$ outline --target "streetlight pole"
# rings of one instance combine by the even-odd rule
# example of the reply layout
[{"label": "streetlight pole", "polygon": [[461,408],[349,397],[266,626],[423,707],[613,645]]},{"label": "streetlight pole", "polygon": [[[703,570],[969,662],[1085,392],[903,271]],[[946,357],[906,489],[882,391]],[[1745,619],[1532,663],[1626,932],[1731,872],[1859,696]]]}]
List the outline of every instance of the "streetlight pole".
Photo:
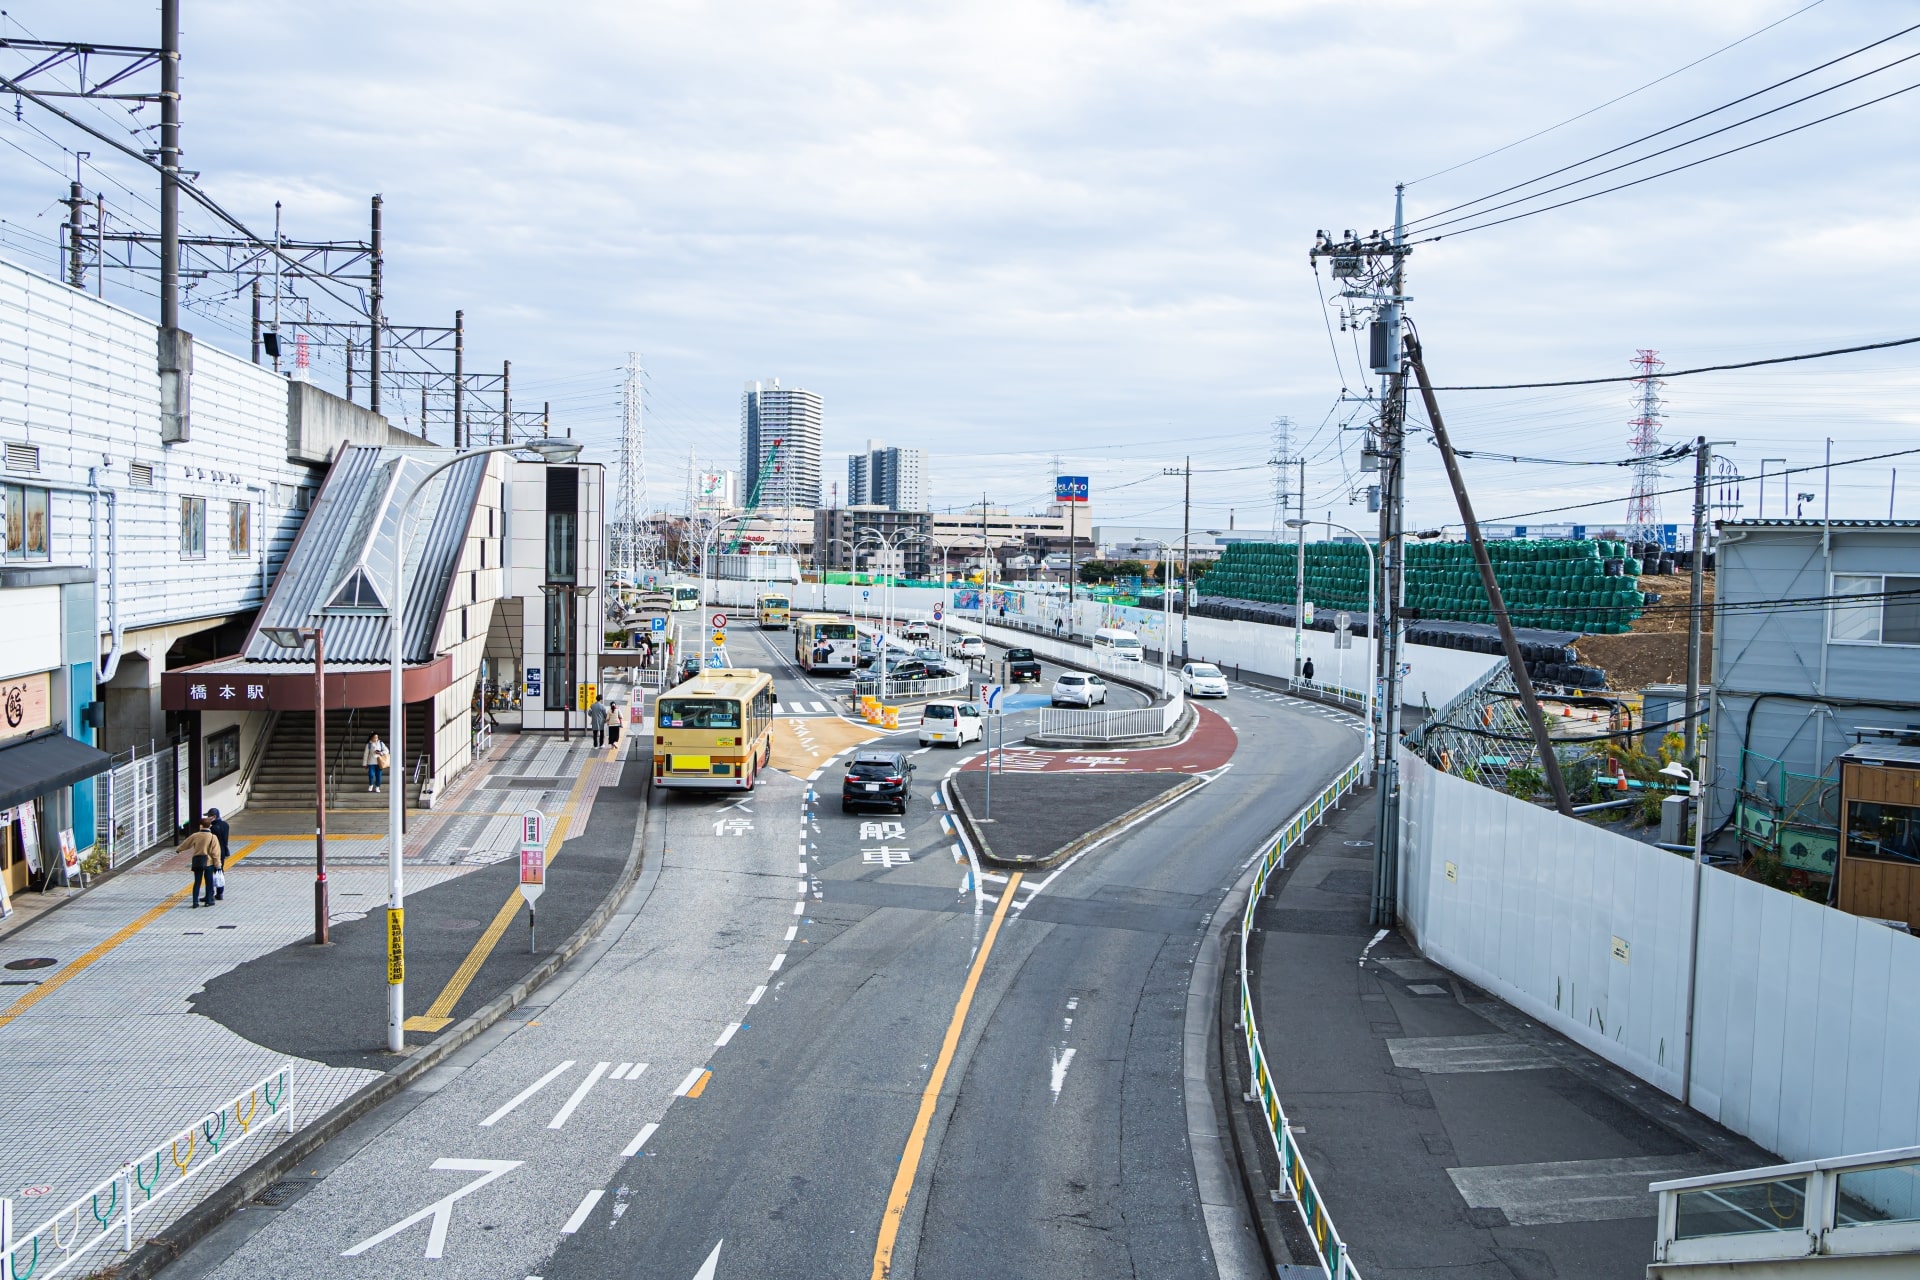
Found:
[{"label": "streetlight pole", "polygon": [[1691,1072],[1694,1056],[1695,1007],[1700,913],[1703,884],[1704,840],[1707,817],[1705,809],[1705,783],[1702,777],[1683,764],[1672,762],[1659,771],[1664,775],[1684,780],[1687,784],[1694,827],[1692,861],[1690,923],[1684,1009],[1682,1071],[1680,1099],[1683,1106],[1690,1105]]},{"label": "streetlight pole", "polygon": [[[582,447],[571,440],[545,438],[513,444],[492,445],[459,453],[427,470],[399,503],[394,529],[393,561],[387,605],[389,661],[389,749],[394,767],[390,772],[389,827],[389,893],[388,916],[389,946],[387,1048],[392,1053],[405,1051],[404,980],[404,885],[403,874],[405,795],[403,668],[403,647],[407,514],[435,476],[468,459],[501,452],[533,451],[550,463],[576,460]],[[396,952],[402,961],[393,963]]]},{"label": "streetlight pole", "polygon": [[1374,614],[1376,585],[1374,548],[1352,528],[1328,520],[1312,522],[1290,517],[1285,523],[1290,527],[1304,527],[1309,523],[1326,525],[1331,532],[1337,530],[1355,538],[1366,553],[1369,562],[1368,585],[1368,676],[1365,697],[1365,762],[1363,785],[1371,785],[1375,764],[1374,757],[1377,739],[1375,723],[1377,680],[1373,677],[1378,625]]},{"label": "streetlight pole", "polygon": [[[703,611],[706,604],[706,582],[711,546],[716,535],[727,521],[746,519],[749,513],[731,513],[718,517],[703,539],[699,566],[700,578],[699,585],[700,606]],[[706,669],[708,621],[704,616],[699,619],[701,626],[701,669]]]},{"label": "streetlight pole", "polygon": [[324,624],[310,628],[292,627],[263,627],[263,634],[273,643],[284,648],[299,650],[309,638],[314,644],[315,837],[316,875],[314,886],[314,943],[321,946],[329,943],[330,912],[326,868],[326,744],[324,662]]}]

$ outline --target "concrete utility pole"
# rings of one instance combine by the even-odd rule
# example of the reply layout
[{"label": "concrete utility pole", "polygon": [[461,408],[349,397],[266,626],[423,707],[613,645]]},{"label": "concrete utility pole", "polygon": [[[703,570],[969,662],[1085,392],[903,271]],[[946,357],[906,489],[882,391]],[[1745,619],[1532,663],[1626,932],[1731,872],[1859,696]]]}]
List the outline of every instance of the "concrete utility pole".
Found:
[{"label": "concrete utility pole", "polygon": [[1163,475],[1183,475],[1183,510],[1181,596],[1181,657],[1183,665],[1190,660],[1190,632],[1189,623],[1191,594],[1190,570],[1191,564],[1190,529],[1191,501],[1191,459],[1189,455],[1183,462],[1182,468],[1163,468]]},{"label": "concrete utility pole", "polygon": [[[1703,628],[1704,568],[1708,537],[1707,484],[1712,448],[1702,435],[1695,442],[1696,467],[1695,472],[1686,683],[1685,763],[1697,773],[1700,717],[1701,651]],[[1697,822],[1704,820],[1704,815],[1694,815]]]},{"label": "concrete utility pole", "polygon": [[1303,635],[1305,594],[1304,589],[1304,562],[1306,545],[1304,500],[1305,488],[1305,462],[1303,457],[1297,461],[1299,472],[1299,482],[1300,524],[1297,530],[1296,561],[1296,608],[1295,612],[1293,677],[1297,682],[1302,676],[1304,653],[1304,639]]},{"label": "concrete utility pole", "polygon": [[502,433],[501,444],[511,443],[511,434],[510,360],[503,360],[503,366],[501,392],[502,396]]},{"label": "concrete utility pole", "polygon": [[[73,288],[84,291],[82,210],[86,204],[82,182],[77,178],[70,185],[70,195],[65,202],[69,209],[67,229],[68,249],[68,284]],[[76,162],[76,173],[81,159],[89,153],[77,153]]]},{"label": "concrete utility pole", "polygon": [[1544,773],[1560,814],[1572,817],[1571,804],[1536,693],[1530,677],[1454,453],[1423,360],[1418,336],[1407,334],[1404,341],[1434,435],[1498,629],[1514,683],[1534,737]]},{"label": "concrete utility pole", "polygon": [[263,356],[262,341],[262,294],[259,276],[256,272],[251,283],[251,358],[254,365],[261,365]]},{"label": "concrete utility pole", "polygon": [[382,344],[384,326],[382,286],[383,262],[382,197],[376,193],[371,199],[369,321],[369,409],[378,414],[381,410]]},{"label": "concrete utility pole", "polygon": [[181,154],[180,141],[179,0],[161,0],[161,57],[160,218],[161,244],[160,321],[162,329],[177,329],[179,322],[179,246],[178,190]]}]

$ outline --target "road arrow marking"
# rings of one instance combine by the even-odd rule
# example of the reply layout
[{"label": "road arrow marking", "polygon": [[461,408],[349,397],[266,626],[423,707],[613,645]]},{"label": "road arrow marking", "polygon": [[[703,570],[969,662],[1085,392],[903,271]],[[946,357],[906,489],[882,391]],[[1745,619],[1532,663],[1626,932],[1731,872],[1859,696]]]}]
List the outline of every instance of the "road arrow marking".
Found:
[{"label": "road arrow marking", "polygon": [[695,1275],[694,1280],[713,1280],[717,1273],[717,1263],[723,1241],[717,1242],[713,1250],[708,1256],[700,1269]]},{"label": "road arrow marking", "polygon": [[478,1172],[480,1176],[452,1193],[347,1250],[340,1256],[349,1257],[357,1256],[431,1216],[432,1224],[424,1257],[431,1260],[442,1257],[453,1206],[460,1199],[475,1192],[523,1163],[517,1160],[463,1159],[440,1158],[431,1165],[432,1170]]}]

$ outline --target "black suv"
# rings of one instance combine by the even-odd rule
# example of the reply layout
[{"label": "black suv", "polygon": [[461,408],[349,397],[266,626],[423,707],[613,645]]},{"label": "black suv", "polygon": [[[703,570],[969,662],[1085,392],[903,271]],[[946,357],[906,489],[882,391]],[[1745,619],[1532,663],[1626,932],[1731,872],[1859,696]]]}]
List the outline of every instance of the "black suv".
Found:
[{"label": "black suv", "polygon": [[910,797],[914,766],[903,751],[864,750],[856,753],[848,765],[842,788],[842,811],[848,813],[858,806],[884,807],[905,815]]}]

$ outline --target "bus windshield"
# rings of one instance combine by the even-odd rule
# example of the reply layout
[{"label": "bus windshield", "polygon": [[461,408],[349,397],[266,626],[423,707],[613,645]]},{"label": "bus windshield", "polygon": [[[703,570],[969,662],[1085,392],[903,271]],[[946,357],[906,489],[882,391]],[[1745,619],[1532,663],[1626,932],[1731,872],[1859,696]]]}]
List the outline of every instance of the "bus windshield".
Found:
[{"label": "bus windshield", "polygon": [[813,628],[814,634],[821,639],[854,639],[856,634],[856,629],[853,623],[834,622],[815,624]]},{"label": "bus windshield", "polygon": [[698,588],[690,585],[679,585],[674,588],[674,595],[677,600],[698,600]]},{"label": "bus windshield", "polygon": [[785,609],[789,607],[789,602],[786,598],[775,596],[767,596],[760,601],[761,608],[774,609]]},{"label": "bus windshield", "polygon": [[737,700],[696,698],[667,698],[657,704],[657,723],[660,728],[706,729],[737,729],[741,727],[741,704]]}]

